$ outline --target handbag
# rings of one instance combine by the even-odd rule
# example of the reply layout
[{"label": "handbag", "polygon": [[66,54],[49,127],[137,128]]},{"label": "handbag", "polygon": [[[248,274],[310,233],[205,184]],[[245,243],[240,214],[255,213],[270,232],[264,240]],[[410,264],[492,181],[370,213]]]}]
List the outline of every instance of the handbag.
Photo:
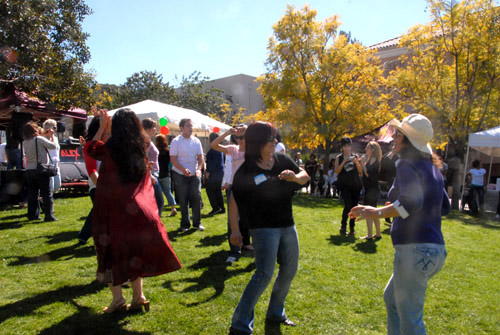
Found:
[{"label": "handbag", "polygon": [[50,161],[50,163],[39,163],[38,160],[38,151],[37,140],[35,137],[36,155],[37,159],[37,163],[36,170],[38,175],[43,176],[47,176],[49,177],[56,176],[58,171],[56,166],[52,161],[51,157],[47,149],[45,148],[46,151]]}]

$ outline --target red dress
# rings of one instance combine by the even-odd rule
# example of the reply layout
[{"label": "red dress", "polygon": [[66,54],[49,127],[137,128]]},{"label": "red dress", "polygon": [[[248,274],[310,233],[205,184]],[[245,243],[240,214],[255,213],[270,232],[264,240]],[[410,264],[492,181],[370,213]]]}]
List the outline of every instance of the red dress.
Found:
[{"label": "red dress", "polygon": [[159,216],[151,180],[148,172],[139,182],[122,183],[118,174],[117,167],[103,142],[94,140],[88,147],[87,154],[97,160],[101,161],[94,203],[92,228],[98,263],[97,274],[97,280],[104,283],[111,283],[115,286],[140,277],[156,276],[180,269],[181,265],[171,246],[167,233]]}]

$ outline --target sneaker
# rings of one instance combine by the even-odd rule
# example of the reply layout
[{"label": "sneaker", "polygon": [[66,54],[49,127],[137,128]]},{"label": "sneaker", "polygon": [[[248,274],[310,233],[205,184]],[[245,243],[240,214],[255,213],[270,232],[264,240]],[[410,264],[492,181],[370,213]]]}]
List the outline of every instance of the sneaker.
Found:
[{"label": "sneaker", "polygon": [[204,231],[205,229],[205,228],[201,223],[196,227],[195,228],[200,231]]},{"label": "sneaker", "polygon": [[179,229],[183,232],[187,232],[189,229],[190,228],[182,227]]},{"label": "sneaker", "polygon": [[227,257],[226,262],[227,264],[232,265],[233,265],[234,262],[237,261],[236,257],[232,256],[228,256],[230,257]]}]

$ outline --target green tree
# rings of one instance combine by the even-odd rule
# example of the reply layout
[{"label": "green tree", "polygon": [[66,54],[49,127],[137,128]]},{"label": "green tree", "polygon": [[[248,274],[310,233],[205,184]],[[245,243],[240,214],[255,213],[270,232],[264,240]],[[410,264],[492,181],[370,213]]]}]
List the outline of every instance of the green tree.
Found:
[{"label": "green tree", "polygon": [[82,22],[87,15],[91,14],[91,9],[81,0],[47,0],[43,1],[35,0],[2,0],[0,4],[0,86],[11,82],[19,89],[26,92],[35,94],[38,98],[65,108],[72,106],[87,107],[92,103],[92,94],[91,90],[94,84],[93,75],[83,69],[83,65],[89,61],[90,53],[86,44],[87,34],[82,31]]},{"label": "green tree", "polygon": [[203,77],[200,72],[196,71],[187,77],[183,77],[177,90],[179,97],[179,106],[194,110],[205,115],[215,115],[221,118],[223,114],[223,104],[227,102],[224,96],[224,91],[215,87],[211,86],[208,77]]},{"label": "green tree", "polygon": [[498,125],[500,120],[500,12],[492,0],[428,0],[431,20],[428,24],[414,26],[401,42],[401,46],[408,47],[408,54],[401,57],[402,66],[392,72],[389,81],[398,98],[395,113],[419,111],[432,120],[436,136],[436,144],[448,144],[449,156],[454,157],[448,167],[455,171],[453,182],[453,206],[458,209],[459,186],[461,181],[458,175],[459,164],[463,159],[469,133]]},{"label": "green tree", "polygon": [[289,147],[307,147],[314,148],[322,144],[328,156],[334,143],[345,135],[355,135],[365,133],[390,118],[388,114],[383,115],[383,111],[388,112],[378,101],[378,89],[383,83],[383,76],[372,51],[367,51],[361,44],[350,40],[350,35],[339,31],[340,22],[338,16],[329,17],[323,23],[316,20],[316,11],[306,6],[299,10],[289,5],[284,16],[273,27],[273,35],[270,39],[268,47],[267,72],[258,79],[261,83],[259,90],[264,99],[266,110],[259,113],[255,118],[269,120],[279,127],[286,142]]},{"label": "green tree", "polygon": [[164,103],[176,105],[178,102],[178,96],[175,90],[168,82],[164,84],[162,75],[155,72],[157,71],[142,71],[135,73],[131,76],[127,78],[125,83],[121,85],[116,99],[119,106],[121,106],[133,104],[145,100],[149,99]]}]

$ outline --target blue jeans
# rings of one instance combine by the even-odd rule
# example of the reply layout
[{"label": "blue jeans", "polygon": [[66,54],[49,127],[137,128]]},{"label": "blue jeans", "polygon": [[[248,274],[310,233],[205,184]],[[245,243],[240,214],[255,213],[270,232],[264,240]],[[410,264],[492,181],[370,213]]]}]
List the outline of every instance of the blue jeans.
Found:
[{"label": "blue jeans", "polygon": [[238,331],[245,334],[250,334],[253,332],[254,320],[254,311],[256,303],[270,282],[274,272],[276,261],[279,263],[279,270],[275,281],[266,315],[266,319],[281,321],[286,319],[284,303],[294,277],[297,271],[299,255],[299,246],[297,232],[295,226],[283,228],[267,228],[251,229],[250,231],[253,241],[256,269],[250,281],[247,285],[232,318],[232,327]]},{"label": "blue jeans", "polygon": [[189,206],[191,204],[193,220],[193,227],[198,227],[201,223],[201,178],[194,176],[187,177],[176,172],[172,172],[175,184],[175,190],[179,201],[181,212],[181,221],[180,228],[190,228],[190,221]]},{"label": "blue jeans", "polygon": [[440,271],[444,264],[447,253],[444,245],[428,243],[421,243],[417,244],[395,245],[394,269],[393,273],[384,291],[384,298],[388,315],[387,322],[388,335],[396,335],[400,334],[409,335],[418,334],[420,335],[427,334],[423,318],[423,313],[426,289],[428,280]]},{"label": "blue jeans", "polygon": [[52,194],[50,191],[50,176],[44,176],[38,175],[35,169],[31,169],[25,171],[28,190],[28,220],[35,220],[39,218],[40,212],[39,199],[39,195],[41,195],[43,200],[43,204],[45,217],[45,220],[51,220],[55,219],[53,211],[53,199]]},{"label": "blue jeans", "polygon": [[241,248],[232,244],[230,241],[230,237],[232,232],[229,217],[230,217],[229,210],[229,202],[231,194],[231,186],[229,186],[226,192],[227,200],[228,215],[227,216],[227,229],[228,231],[227,235],[230,249],[228,257],[229,256],[238,259],[241,257]]},{"label": "blue jeans", "polygon": [[166,197],[167,198],[168,206],[175,206],[176,204],[174,197],[171,190],[171,177],[163,177],[165,178],[158,179],[162,190]]},{"label": "blue jeans", "polygon": [[18,148],[7,148],[6,146],[5,150],[8,161],[7,170],[8,170],[14,169],[14,167],[18,170],[22,170],[22,161],[21,150]]},{"label": "blue jeans", "polygon": [[159,213],[160,218],[161,218],[161,214],[164,206],[164,200],[162,192],[162,189],[158,178],[156,177],[152,177],[156,179],[156,183],[154,184],[153,185],[154,193]]},{"label": "blue jeans", "polygon": [[61,181],[60,168],[58,168],[58,173],[57,175],[50,178],[50,189],[52,194],[56,193],[60,190],[61,186]]}]

